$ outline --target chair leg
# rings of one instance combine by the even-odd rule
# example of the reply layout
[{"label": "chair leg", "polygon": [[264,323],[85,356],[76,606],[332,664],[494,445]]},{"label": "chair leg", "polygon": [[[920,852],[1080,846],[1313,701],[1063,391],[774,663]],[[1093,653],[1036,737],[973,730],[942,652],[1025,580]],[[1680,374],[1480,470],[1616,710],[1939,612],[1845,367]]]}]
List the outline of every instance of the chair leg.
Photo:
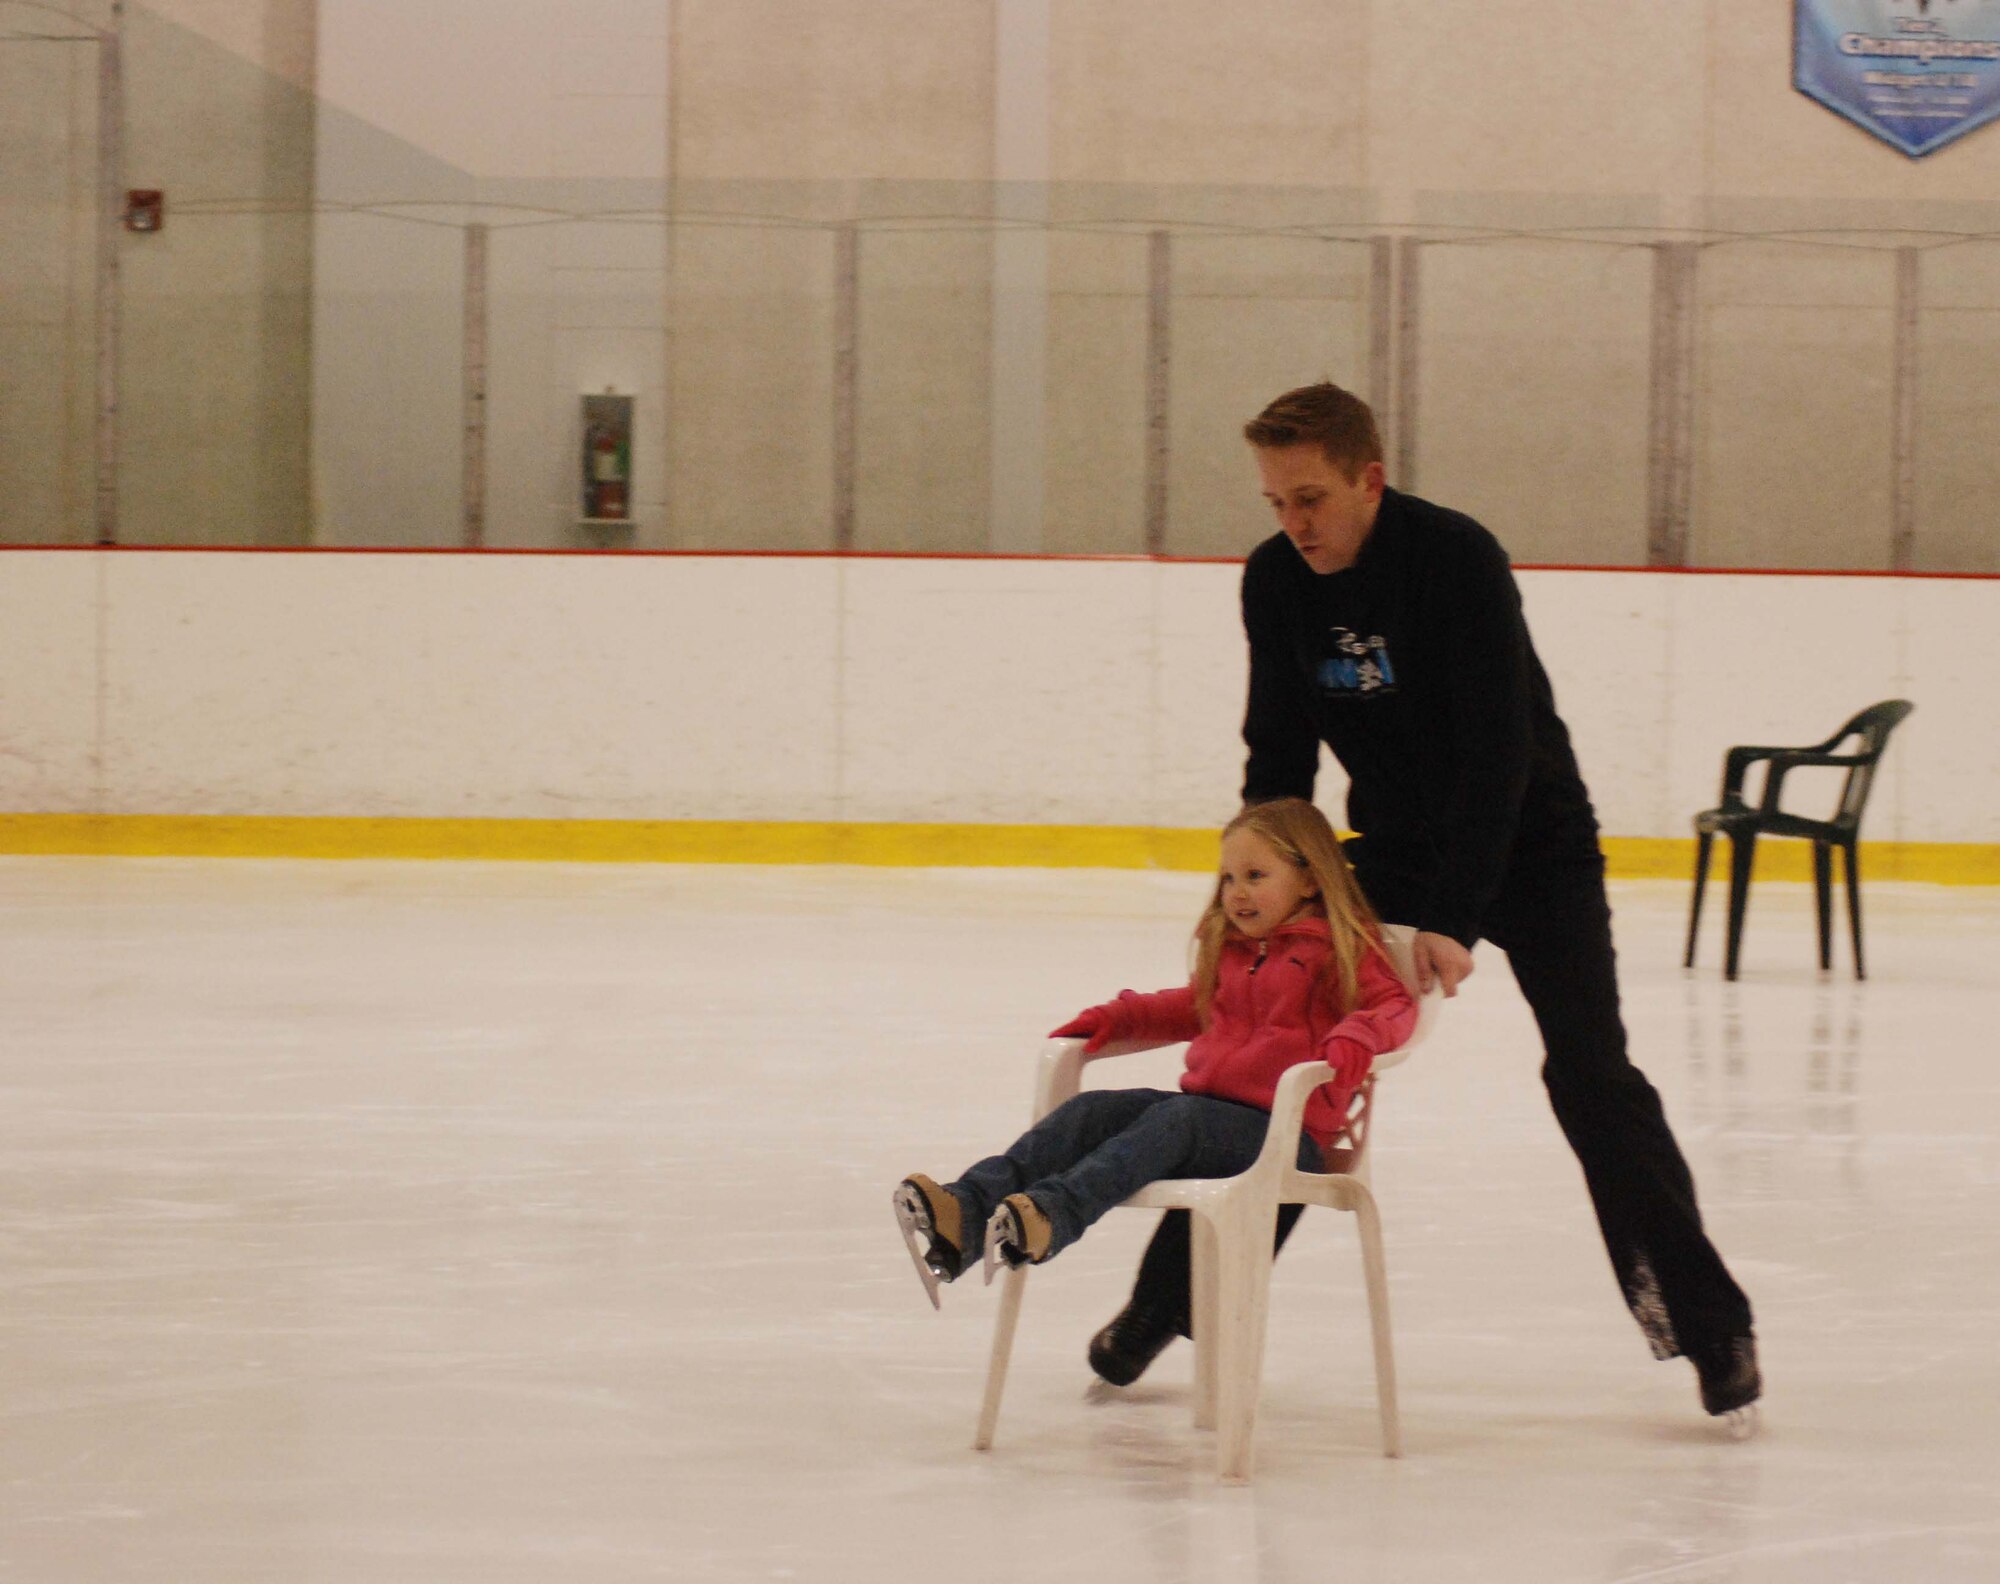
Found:
[{"label": "chair leg", "polygon": [[1698,845],[1684,962],[1685,969],[1694,965],[1701,912],[1713,841],[1712,833],[1702,832],[1698,834]]},{"label": "chair leg", "polygon": [[1375,1368],[1385,1456],[1395,1458],[1401,1455],[1400,1431],[1388,1290],[1379,1216],[1372,1194],[1357,1181],[1353,1208],[1356,1215],[1373,1336]]},{"label": "chair leg", "polygon": [[1823,972],[1831,968],[1831,845],[1825,841],[1815,840],[1813,844],[1814,880],[1820,968]]},{"label": "chair leg", "polygon": [[1024,1293],[1028,1267],[1009,1268],[1005,1275],[990,1359],[986,1386],[973,1449],[984,1451],[991,1447],[1007,1373],[1016,1326]]},{"label": "chair leg", "polygon": [[1858,865],[1858,845],[1853,842],[1843,843],[1848,910],[1856,976],[1863,981],[1866,977],[1862,941],[1862,928]]},{"label": "chair leg", "polygon": [[1725,975],[1731,982],[1737,978],[1742,929],[1747,908],[1747,897],[1754,860],[1756,838],[1754,830],[1731,834],[1731,866]]},{"label": "chair leg", "polygon": [[1216,1229],[1205,1215],[1191,1212],[1190,1316],[1195,1356],[1193,1420],[1196,1429],[1214,1430],[1218,1422],[1218,1397],[1220,1326],[1218,1295],[1219,1257]]},{"label": "chair leg", "polygon": [[1240,1484],[1249,1481],[1253,1465],[1255,1422],[1260,1394],[1272,1259],[1273,1213],[1229,1214],[1227,1226],[1219,1229],[1218,1294],[1218,1471],[1223,1483]]}]

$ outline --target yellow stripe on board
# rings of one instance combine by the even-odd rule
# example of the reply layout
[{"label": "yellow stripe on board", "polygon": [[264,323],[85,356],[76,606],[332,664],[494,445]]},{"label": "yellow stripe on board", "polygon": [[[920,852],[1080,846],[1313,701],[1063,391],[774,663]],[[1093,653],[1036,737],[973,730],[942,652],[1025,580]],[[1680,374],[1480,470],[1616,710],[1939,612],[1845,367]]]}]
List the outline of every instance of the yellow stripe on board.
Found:
[{"label": "yellow stripe on board", "polygon": [[[1217,832],[1207,829],[1094,826],[808,822],[746,822],[0,814],[0,853],[207,857],[436,859],[522,861],[1145,868],[1203,872],[1216,862]],[[1986,844],[1864,843],[1863,878],[1954,884],[2000,884],[2000,846]],[[1603,843],[1612,877],[1686,879],[1693,869],[1692,839],[1609,837]],[[1764,840],[1758,846],[1759,879],[1810,880],[1810,847],[1800,841]],[[1724,844],[1718,843],[1712,875],[1725,879]]]},{"label": "yellow stripe on board", "polygon": [[[1863,842],[1859,865],[1863,880],[1900,880],[1944,884],[1979,885],[2000,884],[2000,846],[1987,844]],[[1693,838],[1605,837],[1602,842],[1610,875],[1616,878],[1659,878],[1692,879],[1696,847]],[[1756,847],[1754,879],[1810,882],[1812,878],[1812,845],[1802,840],[1762,839]],[[1718,840],[1711,853],[1710,880],[1727,884],[1728,842]],[[1834,858],[1834,885],[1844,885],[1841,858]]]},{"label": "yellow stripe on board", "polygon": [[440,859],[470,860],[1020,867],[1101,867],[1206,870],[1216,861],[1216,831],[1134,827],[816,822],[754,822],[191,816],[0,815],[0,853],[149,856]]}]

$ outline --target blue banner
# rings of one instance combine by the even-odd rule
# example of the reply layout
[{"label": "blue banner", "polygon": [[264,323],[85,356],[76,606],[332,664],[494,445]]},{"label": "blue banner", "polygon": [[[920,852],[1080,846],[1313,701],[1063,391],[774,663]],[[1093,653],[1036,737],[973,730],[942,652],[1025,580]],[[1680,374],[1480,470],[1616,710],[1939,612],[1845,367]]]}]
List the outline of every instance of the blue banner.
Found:
[{"label": "blue banner", "polygon": [[2000,115],[2000,0],[1795,0],[1794,86],[1914,159],[1925,156]]}]

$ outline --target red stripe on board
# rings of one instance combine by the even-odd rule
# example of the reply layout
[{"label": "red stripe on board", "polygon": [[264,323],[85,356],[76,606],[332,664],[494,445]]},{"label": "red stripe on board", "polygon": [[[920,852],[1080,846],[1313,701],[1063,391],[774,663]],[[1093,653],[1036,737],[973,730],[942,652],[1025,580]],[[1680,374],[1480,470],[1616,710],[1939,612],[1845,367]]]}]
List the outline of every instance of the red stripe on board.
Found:
[{"label": "red stripe on board", "polygon": [[1703,576],[1763,576],[1903,579],[1926,580],[2000,580],[2000,573],[1850,569],[1680,566],[1624,566],[1548,563],[1522,563],[1515,566],[1516,571],[1541,571]]}]

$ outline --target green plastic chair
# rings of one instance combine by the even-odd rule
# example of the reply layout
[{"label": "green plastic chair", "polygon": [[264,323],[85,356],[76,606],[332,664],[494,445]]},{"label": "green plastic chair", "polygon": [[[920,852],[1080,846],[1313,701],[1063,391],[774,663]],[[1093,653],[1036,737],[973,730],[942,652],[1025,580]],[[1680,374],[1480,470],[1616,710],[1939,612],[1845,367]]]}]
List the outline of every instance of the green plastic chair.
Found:
[{"label": "green plastic chair", "polygon": [[[1856,977],[1865,979],[1857,855],[1859,828],[1877,768],[1892,730],[1916,707],[1906,699],[1880,702],[1857,714],[1822,744],[1801,748],[1740,746],[1726,750],[1720,806],[1695,815],[1698,849],[1684,966],[1693,967],[1704,890],[1713,840],[1721,834],[1731,842],[1730,887],[1725,974],[1730,981],[1737,978],[1741,938],[1756,841],[1760,835],[1795,837],[1813,841],[1820,967],[1831,967],[1831,854],[1837,846],[1844,854],[1848,911]],[[1778,807],[1785,775],[1798,766],[1844,766],[1849,770],[1834,817],[1820,821],[1785,812]],[[1743,801],[1743,785],[1750,766],[1767,760],[1769,764],[1760,804],[1754,808]],[[1857,739],[1855,750],[1844,754],[1833,751],[1849,738]]]}]

